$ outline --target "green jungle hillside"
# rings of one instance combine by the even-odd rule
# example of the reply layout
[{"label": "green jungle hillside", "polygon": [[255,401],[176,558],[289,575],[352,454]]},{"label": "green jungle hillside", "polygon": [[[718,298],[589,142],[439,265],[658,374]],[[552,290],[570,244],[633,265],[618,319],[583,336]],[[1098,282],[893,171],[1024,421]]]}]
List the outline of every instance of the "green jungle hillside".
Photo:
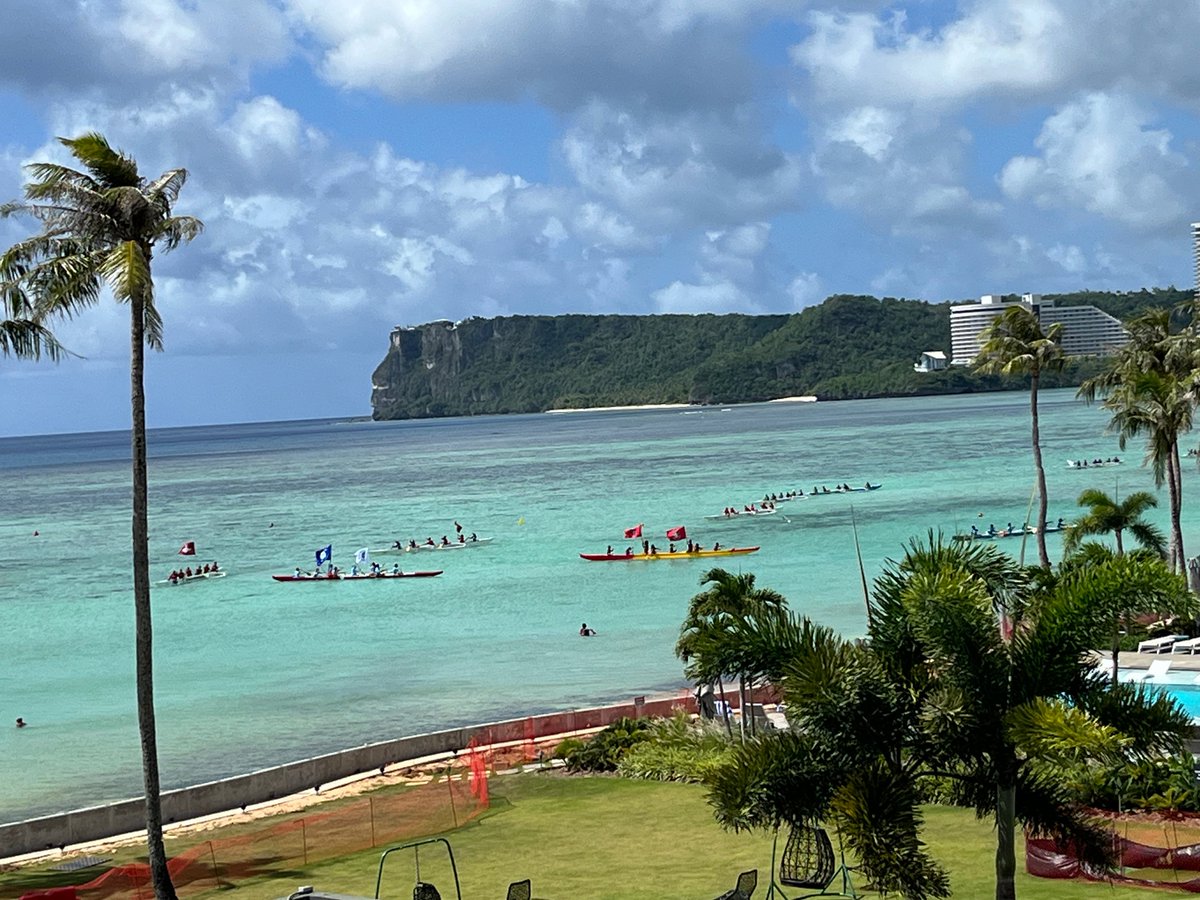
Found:
[{"label": "green jungle hillside", "polygon": [[[390,419],[544,411],[549,409],[661,403],[713,404],[762,401],[781,397],[811,395],[823,400],[989,391],[1024,387],[1024,381],[978,376],[961,367],[925,374],[912,371],[923,350],[950,350],[949,303],[835,294],[819,305],[791,315],[575,315],[472,318],[459,323],[437,322],[392,331],[388,354],[373,374],[373,418]],[[1192,300],[1192,293],[1171,287],[1133,292],[1082,292],[1043,296],[1061,305],[1091,304],[1123,320],[1151,307],[1174,306]],[[1045,387],[1074,386],[1103,366],[1097,359],[1073,360],[1062,374],[1043,377]]]}]

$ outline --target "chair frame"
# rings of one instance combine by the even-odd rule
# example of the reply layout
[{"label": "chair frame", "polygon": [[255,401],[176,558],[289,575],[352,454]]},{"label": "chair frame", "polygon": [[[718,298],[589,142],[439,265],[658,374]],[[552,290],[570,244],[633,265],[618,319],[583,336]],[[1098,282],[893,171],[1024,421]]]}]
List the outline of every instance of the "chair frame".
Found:
[{"label": "chair frame", "polygon": [[[758,877],[758,870],[756,868],[741,872],[738,877],[734,888],[720,895],[716,900],[750,900],[757,887]],[[748,887],[743,886],[745,882],[750,882]]]},{"label": "chair frame", "polygon": [[375,893],[375,900],[379,900],[385,861],[391,853],[411,849],[414,854],[414,860],[417,884],[421,882],[419,856],[421,847],[436,844],[443,844],[448,855],[455,886],[457,900],[462,900],[461,888],[459,878],[452,848],[448,840],[444,838],[431,838],[392,847],[385,849],[381,855],[379,863]]},{"label": "chair frame", "polygon": [[[779,868],[776,864],[779,831],[777,827],[772,844],[772,856],[770,872],[770,881],[765,900],[777,897],[781,900],[802,900],[814,897],[827,896],[851,898],[855,900],[860,896],[853,885],[850,875],[851,870],[845,861],[844,849],[840,836],[840,831],[836,831],[838,843],[838,857],[839,863],[835,868],[824,888],[807,893],[791,895],[786,894],[781,883]],[[793,830],[797,828],[810,828],[821,833],[829,841],[828,832],[820,826],[792,825],[789,829],[789,839]],[[840,875],[841,879],[841,890],[830,890]],[[780,866],[784,861],[780,857]]]}]

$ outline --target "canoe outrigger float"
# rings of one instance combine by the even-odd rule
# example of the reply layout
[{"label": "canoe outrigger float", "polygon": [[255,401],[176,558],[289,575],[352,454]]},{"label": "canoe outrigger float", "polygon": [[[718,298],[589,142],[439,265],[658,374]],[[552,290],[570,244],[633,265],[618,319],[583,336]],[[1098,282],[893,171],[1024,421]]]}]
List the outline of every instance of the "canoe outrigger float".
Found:
[{"label": "canoe outrigger float", "polygon": [[695,550],[691,552],[683,551],[673,552],[614,554],[603,553],[599,554],[579,553],[582,559],[590,561],[623,561],[646,560],[685,560],[690,559],[751,554],[758,551],[760,546],[739,548],[725,548],[714,550]]}]

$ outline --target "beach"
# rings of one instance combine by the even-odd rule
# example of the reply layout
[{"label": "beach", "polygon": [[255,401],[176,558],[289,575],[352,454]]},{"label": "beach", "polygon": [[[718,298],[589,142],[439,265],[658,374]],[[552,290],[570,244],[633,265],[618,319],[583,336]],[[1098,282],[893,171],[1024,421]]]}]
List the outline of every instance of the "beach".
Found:
[{"label": "beach", "polygon": [[696,405],[685,403],[665,403],[663,404],[651,404],[616,406],[583,407],[577,408],[556,408],[544,411],[552,414],[567,413],[600,412],[658,410],[689,409]]}]

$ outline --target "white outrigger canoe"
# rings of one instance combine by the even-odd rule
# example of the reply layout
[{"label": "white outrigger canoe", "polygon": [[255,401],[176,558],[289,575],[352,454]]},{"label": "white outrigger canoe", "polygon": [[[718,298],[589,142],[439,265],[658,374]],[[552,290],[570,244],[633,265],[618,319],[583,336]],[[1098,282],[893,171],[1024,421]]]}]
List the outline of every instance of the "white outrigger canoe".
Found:
[{"label": "white outrigger canoe", "polygon": [[421,551],[450,550],[464,549],[490,543],[494,539],[490,537],[479,537],[474,540],[457,541],[444,544],[439,543],[431,544],[426,543],[370,550],[371,555],[391,555]]}]

